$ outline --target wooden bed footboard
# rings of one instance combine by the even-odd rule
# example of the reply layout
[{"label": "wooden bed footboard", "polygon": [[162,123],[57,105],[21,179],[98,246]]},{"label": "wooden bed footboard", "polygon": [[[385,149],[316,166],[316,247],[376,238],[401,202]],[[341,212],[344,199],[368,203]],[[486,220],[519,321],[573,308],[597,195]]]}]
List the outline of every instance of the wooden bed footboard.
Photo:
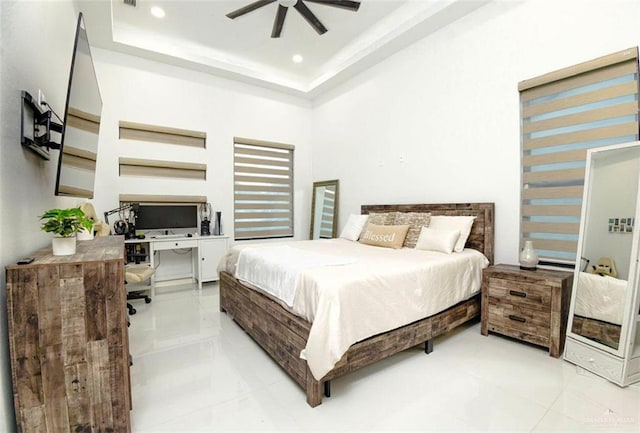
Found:
[{"label": "wooden bed footboard", "polygon": [[[269,297],[246,286],[229,273],[220,272],[220,310],[225,312],[249,334],[294,380],[305,391],[308,404],[313,407],[321,404],[324,384],[332,379],[425,342],[430,349],[432,339],[480,315],[480,295],[459,303],[440,313],[393,330],[372,337],[352,345],[330,372],[320,380],[315,379],[308,368],[305,360],[300,358],[300,352],[305,348],[311,325],[301,318],[291,313]],[[430,212],[435,215],[472,215],[476,217],[467,246],[481,251],[492,263],[494,240],[494,203],[465,203],[461,204],[372,205],[362,206],[362,213],[398,211],[405,212]]]},{"label": "wooden bed footboard", "polygon": [[480,315],[480,298],[479,294],[440,313],[393,330],[372,337],[352,345],[333,369],[320,380],[315,379],[308,368],[305,360],[299,357],[309,335],[310,324],[282,307],[270,298],[244,285],[229,273],[223,271],[220,275],[220,310],[225,312],[284,369],[305,392],[308,404],[313,407],[322,403],[323,384],[328,381],[417,345],[422,344]]}]

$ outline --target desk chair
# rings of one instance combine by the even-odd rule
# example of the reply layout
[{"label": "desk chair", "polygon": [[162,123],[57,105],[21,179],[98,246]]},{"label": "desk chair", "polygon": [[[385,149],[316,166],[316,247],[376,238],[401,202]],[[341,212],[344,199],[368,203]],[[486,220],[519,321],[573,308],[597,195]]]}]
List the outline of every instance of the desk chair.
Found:
[{"label": "desk chair", "polygon": [[[130,264],[125,266],[125,284],[138,284],[147,282],[154,275],[155,271],[152,267],[144,264]],[[143,293],[134,289],[130,293],[127,289],[127,300],[139,299],[143,299],[147,304],[151,302],[151,298]],[[129,315],[134,315],[136,312],[135,308],[129,303],[127,304]]]}]

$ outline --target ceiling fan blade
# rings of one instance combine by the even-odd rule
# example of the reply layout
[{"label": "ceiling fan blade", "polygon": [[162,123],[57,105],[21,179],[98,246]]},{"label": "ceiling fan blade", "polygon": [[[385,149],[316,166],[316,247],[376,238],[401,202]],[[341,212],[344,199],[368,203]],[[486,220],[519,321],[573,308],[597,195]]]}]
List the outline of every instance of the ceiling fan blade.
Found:
[{"label": "ceiling fan blade", "polygon": [[288,9],[288,8],[278,4],[278,10],[274,22],[272,31],[271,38],[279,38],[282,31],[284,22]]},{"label": "ceiling fan blade", "polygon": [[299,0],[294,6],[295,8],[305,19],[316,31],[320,35],[328,31],[324,26],[319,20],[308,8],[303,2]]},{"label": "ceiling fan blade", "polygon": [[348,0],[305,0],[308,2],[322,4],[327,6],[331,6],[340,8],[356,12],[360,6],[360,2],[356,1]]},{"label": "ceiling fan blade", "polygon": [[277,0],[258,0],[243,7],[227,14],[226,15],[228,18],[233,19],[267,5],[276,1]]}]

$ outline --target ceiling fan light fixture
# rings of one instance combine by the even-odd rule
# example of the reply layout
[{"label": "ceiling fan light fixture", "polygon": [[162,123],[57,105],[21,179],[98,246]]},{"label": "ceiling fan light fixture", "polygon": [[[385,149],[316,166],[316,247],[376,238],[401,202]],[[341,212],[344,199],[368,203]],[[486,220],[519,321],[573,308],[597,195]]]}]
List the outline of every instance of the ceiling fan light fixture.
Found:
[{"label": "ceiling fan light fixture", "polygon": [[271,38],[279,38],[282,32],[286,16],[289,9],[293,7],[316,32],[321,35],[327,32],[327,28],[323,24],[310,9],[306,6],[305,2],[315,3],[326,6],[340,8],[355,12],[359,9],[360,1],[354,0],[256,0],[251,3],[239,9],[227,13],[226,18],[235,19],[250,12],[276,2],[278,6],[272,29]]},{"label": "ceiling fan light fixture", "polygon": [[284,7],[288,7],[286,8],[292,7],[296,4],[298,0],[278,0],[278,4]]}]

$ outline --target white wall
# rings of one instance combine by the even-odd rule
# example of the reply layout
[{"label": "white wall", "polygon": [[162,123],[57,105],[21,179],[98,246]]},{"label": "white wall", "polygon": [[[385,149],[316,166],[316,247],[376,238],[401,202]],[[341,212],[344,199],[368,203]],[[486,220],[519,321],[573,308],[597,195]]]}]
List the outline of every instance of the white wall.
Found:
[{"label": "white wall", "polygon": [[[312,186],[311,173],[311,111],[309,103],[300,99],[196,72],[105,50],[92,49],[93,56],[104,105],[100,135],[94,204],[99,215],[118,206],[118,195],[124,193],[135,194],[206,195],[214,211],[222,211],[224,233],[233,237],[233,136],[292,144],[295,145],[294,161],[295,190],[294,195],[295,237],[299,239],[308,237]],[[200,163],[207,163],[207,181],[181,180],[144,177],[118,177],[118,157],[128,157]],[[125,140],[118,139],[118,124],[120,120],[201,131],[207,133],[207,149]]]},{"label": "white wall", "polygon": [[[51,151],[52,160],[46,162],[20,146],[20,90],[26,90],[37,98],[38,89],[42,89],[48,101],[59,114],[63,113],[77,15],[70,2],[38,1],[10,1],[2,0],[0,6],[0,187],[0,269],[44,246],[50,242],[50,235],[40,231],[38,217],[44,210],[58,206],[71,206],[74,201],[54,197],[55,175],[58,151]],[[5,274],[2,270],[0,293],[0,418],[0,432],[15,431],[8,349]]]},{"label": "white wall", "polygon": [[495,1],[405,49],[316,101],[313,123],[313,176],[315,181],[339,178],[341,189],[341,229],[350,213],[359,213],[360,204],[391,203],[493,201],[496,205],[496,262],[517,263],[518,250],[520,175],[520,154],[518,82],[545,73],[637,45],[640,39],[640,1],[536,1],[520,2]]}]

